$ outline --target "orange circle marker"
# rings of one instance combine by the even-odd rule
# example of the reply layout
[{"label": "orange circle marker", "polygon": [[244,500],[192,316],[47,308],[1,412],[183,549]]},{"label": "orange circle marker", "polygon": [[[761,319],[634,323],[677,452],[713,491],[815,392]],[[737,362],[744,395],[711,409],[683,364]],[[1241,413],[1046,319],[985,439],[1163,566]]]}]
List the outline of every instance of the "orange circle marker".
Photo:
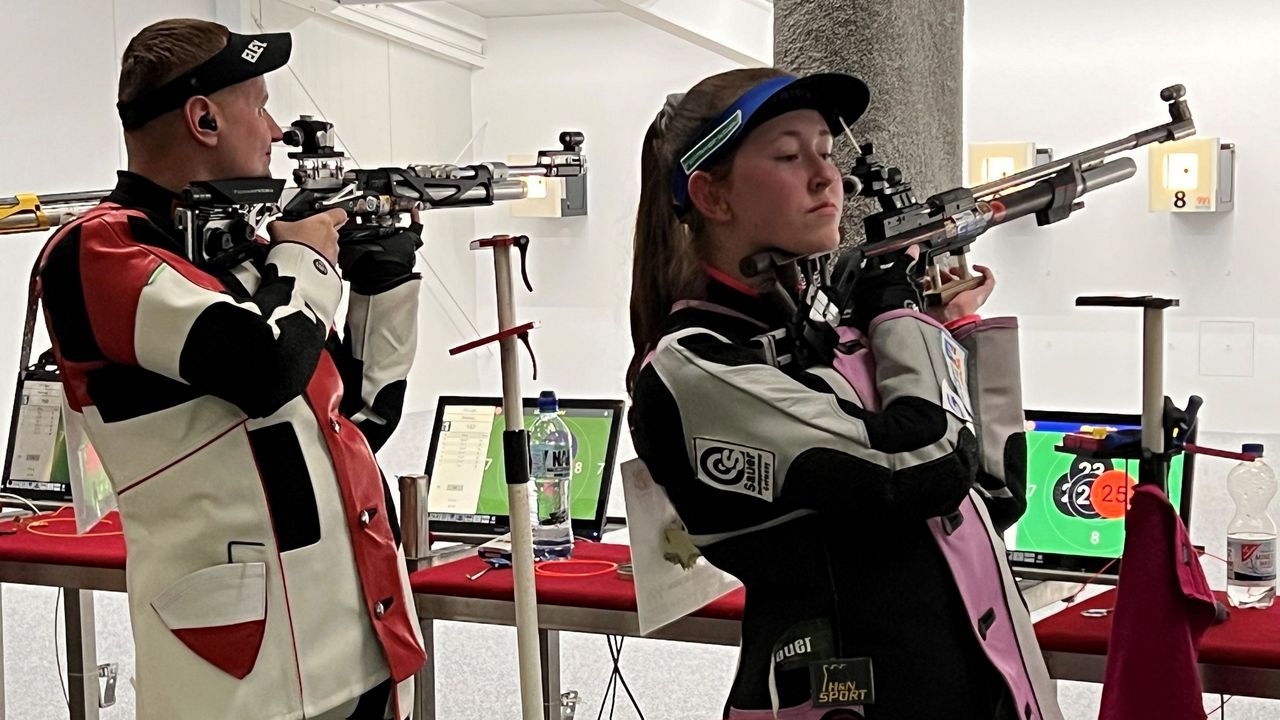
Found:
[{"label": "orange circle marker", "polygon": [[1124,470],[1114,469],[1105,472],[1098,476],[1091,489],[1090,498],[1094,508],[1103,518],[1112,519],[1124,517],[1128,507],[1131,493],[1130,489],[1136,484],[1136,479],[1130,476]]}]

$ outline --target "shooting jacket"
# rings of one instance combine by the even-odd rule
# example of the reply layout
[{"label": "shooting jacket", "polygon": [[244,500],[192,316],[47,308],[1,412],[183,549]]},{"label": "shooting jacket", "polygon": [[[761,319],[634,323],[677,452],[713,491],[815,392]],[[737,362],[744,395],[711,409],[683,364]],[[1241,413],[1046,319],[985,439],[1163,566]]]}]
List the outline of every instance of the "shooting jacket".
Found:
[{"label": "shooting jacket", "polygon": [[391,677],[397,684],[398,718],[407,715],[413,675],[425,659],[391,501],[373,454],[397,424],[416,341],[417,281],[373,297],[351,296],[343,342],[331,330],[343,290],[336,268],[311,248],[294,242],[264,246],[255,258],[216,276],[183,258],[181,242],[170,222],[174,195],[138,175],[123,173],[107,201],[53,235],[40,256],[39,289],[73,420],[82,423],[114,486],[128,551],[127,584],[135,644],[138,718],[305,718],[339,706]]},{"label": "shooting jacket", "polygon": [[[729,718],[830,718],[907,719],[947,717],[1060,720],[1060,711],[1022,599],[1007,565],[999,533],[1025,510],[1025,459],[1015,325],[1007,320],[970,327],[959,341],[927,316],[906,310],[880,315],[866,338],[846,327],[844,339],[850,343],[831,366],[780,369],[763,361],[755,337],[784,326],[785,317],[763,298],[709,279],[707,302],[681,302],[665,322],[661,339],[636,379],[630,422],[637,452],[667,494],[706,560],[739,578],[746,588],[740,659],[725,713]],[[810,674],[814,663],[870,658],[873,701],[815,706],[824,680]]]}]

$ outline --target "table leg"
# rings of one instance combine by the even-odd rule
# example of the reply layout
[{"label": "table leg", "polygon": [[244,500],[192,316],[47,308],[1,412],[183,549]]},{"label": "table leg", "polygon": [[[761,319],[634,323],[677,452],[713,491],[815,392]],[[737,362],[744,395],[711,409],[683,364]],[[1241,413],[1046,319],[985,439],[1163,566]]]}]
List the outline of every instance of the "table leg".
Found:
[{"label": "table leg", "polygon": [[4,670],[4,654],[3,631],[3,609],[2,584],[0,584],[0,720],[5,720],[5,693]]},{"label": "table leg", "polygon": [[428,660],[418,672],[415,677],[413,716],[413,720],[436,720],[436,706],[435,667],[439,660],[435,653],[434,646],[434,621],[430,620],[420,621],[423,643],[423,647],[427,654]]},{"label": "table leg", "polygon": [[64,614],[66,637],[67,677],[71,720],[99,720],[99,687],[96,650],[96,629],[94,612],[93,591],[64,589]]},{"label": "table leg", "polygon": [[544,701],[544,720],[561,720],[561,699],[559,645],[559,631],[539,629],[539,637],[540,657],[542,672],[542,686]]}]

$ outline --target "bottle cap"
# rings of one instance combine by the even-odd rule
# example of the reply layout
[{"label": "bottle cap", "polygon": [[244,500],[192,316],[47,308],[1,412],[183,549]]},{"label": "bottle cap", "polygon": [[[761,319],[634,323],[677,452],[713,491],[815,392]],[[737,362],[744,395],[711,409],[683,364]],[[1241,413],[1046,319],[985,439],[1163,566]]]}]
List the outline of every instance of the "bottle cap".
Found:
[{"label": "bottle cap", "polygon": [[1241,453],[1250,454],[1260,457],[1264,456],[1264,445],[1260,443],[1246,443],[1242,445]]},{"label": "bottle cap", "polygon": [[542,391],[539,396],[538,401],[538,412],[544,414],[558,412],[558,401],[554,391]]}]

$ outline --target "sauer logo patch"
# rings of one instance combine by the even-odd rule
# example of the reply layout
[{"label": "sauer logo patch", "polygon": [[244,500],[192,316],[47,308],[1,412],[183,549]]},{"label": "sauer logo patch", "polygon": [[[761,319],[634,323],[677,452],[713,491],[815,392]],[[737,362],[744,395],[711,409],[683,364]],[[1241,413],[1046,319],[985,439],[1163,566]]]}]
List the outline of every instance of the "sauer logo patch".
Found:
[{"label": "sauer logo patch", "polygon": [[772,501],[774,480],[774,454],[765,450],[698,436],[695,440],[695,453],[697,460],[697,476],[703,481],[720,488]]}]

